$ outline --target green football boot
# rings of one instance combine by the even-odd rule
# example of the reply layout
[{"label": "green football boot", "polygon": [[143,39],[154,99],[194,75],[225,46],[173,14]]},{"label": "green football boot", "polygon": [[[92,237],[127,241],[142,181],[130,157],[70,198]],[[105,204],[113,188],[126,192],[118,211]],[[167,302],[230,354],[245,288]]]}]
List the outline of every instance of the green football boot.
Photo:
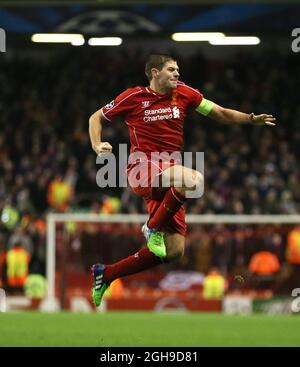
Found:
[{"label": "green football boot", "polygon": [[94,285],[92,291],[92,300],[96,307],[100,307],[101,301],[105,292],[109,286],[109,284],[105,283],[104,279],[104,275],[105,265],[101,264],[96,264],[91,267],[91,270],[93,278]]},{"label": "green football boot", "polygon": [[164,237],[164,233],[159,231],[155,229],[152,229],[147,226],[147,223],[145,223],[142,228],[142,231],[147,241],[147,245],[149,249],[152,253],[158,257],[164,258],[167,254]]}]

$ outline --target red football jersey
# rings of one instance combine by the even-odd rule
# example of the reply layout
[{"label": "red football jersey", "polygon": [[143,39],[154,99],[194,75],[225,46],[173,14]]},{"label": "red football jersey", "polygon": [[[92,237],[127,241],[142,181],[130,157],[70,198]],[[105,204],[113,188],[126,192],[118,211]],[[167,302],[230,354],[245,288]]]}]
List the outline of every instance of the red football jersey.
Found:
[{"label": "red football jersey", "polygon": [[131,151],[140,151],[146,153],[148,157],[153,152],[166,152],[171,153],[177,151],[181,151],[183,142],[183,125],[186,114],[188,108],[197,108],[201,102],[203,97],[199,91],[188,86],[182,82],[178,82],[177,87],[168,94],[161,94],[154,91],[149,87],[139,86],[133,88],[129,88],[101,109],[104,118],[111,121],[118,116],[122,117],[128,126],[130,135]]}]

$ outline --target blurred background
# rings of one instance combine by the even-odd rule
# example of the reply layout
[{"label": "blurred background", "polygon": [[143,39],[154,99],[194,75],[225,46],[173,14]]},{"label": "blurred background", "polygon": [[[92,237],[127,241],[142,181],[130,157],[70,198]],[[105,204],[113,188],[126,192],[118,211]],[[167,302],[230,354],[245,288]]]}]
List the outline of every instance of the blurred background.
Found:
[{"label": "blurred background", "polygon": [[[221,125],[196,113],[191,113],[185,120],[185,151],[203,151],[205,155],[205,194],[201,199],[188,201],[187,210],[188,214],[283,215],[286,220],[300,211],[300,110],[298,89],[300,82],[300,22],[300,5],[295,1],[253,1],[250,5],[245,1],[232,1],[230,5],[223,1],[154,1],[0,1],[0,26],[6,33],[1,32],[0,80],[0,286],[6,290],[7,295],[43,299],[47,291],[46,271],[47,255],[46,246],[47,228],[46,217],[48,213],[147,214],[142,200],[126,188],[99,188],[96,183],[96,157],[90,146],[88,131],[89,116],[128,87],[147,84],[144,72],[144,64],[150,52],[170,53],[178,59],[182,81],[201,91],[205,97],[223,106],[246,112],[274,114],[278,122],[277,127]],[[257,310],[274,300],[282,313],[291,311],[285,304],[293,289],[300,286],[300,222],[284,223],[280,220],[273,224],[254,223],[250,224],[190,224],[185,256],[179,262],[124,279],[107,298],[107,309],[150,309],[167,306],[160,301],[171,295],[175,300],[169,307],[183,307],[188,309],[221,311],[224,296],[240,296],[242,306],[245,299],[257,300]],[[144,244],[139,223],[82,223],[69,220],[55,227],[55,292],[61,308],[70,308],[72,297],[84,297],[88,306],[90,289],[89,266],[96,262],[112,263],[135,252]],[[228,37],[256,37],[252,44],[213,44],[207,41],[178,42],[171,37],[176,32],[222,32]],[[117,156],[119,143],[128,143],[127,127],[121,120],[104,126],[103,138],[112,144]],[[63,43],[38,42],[34,34],[77,34],[79,38]],[[94,37],[117,37],[118,46],[91,46]]]}]

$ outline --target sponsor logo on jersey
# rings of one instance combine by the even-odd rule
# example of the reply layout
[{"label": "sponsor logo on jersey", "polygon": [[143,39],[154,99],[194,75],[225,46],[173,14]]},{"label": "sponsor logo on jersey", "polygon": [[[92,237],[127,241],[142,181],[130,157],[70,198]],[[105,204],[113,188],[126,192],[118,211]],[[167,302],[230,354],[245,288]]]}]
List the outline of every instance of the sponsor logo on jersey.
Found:
[{"label": "sponsor logo on jersey", "polygon": [[180,111],[178,107],[166,107],[168,108],[151,109],[145,110],[144,113],[144,120],[145,122],[149,122],[161,120],[180,119]]}]

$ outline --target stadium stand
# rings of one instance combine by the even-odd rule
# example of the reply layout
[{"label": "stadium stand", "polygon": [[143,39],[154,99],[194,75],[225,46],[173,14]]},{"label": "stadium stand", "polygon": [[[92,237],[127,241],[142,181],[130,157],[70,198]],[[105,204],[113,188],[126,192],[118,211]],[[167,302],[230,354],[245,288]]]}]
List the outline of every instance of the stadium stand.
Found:
[{"label": "stadium stand", "polygon": [[[45,215],[53,208],[53,193],[50,186],[59,176],[69,191],[68,198],[58,210],[73,210],[77,209],[100,213],[108,198],[115,197],[120,199],[119,213],[146,213],[143,203],[127,189],[99,189],[94,179],[98,168],[88,138],[87,123],[89,115],[99,107],[108,102],[122,90],[133,85],[147,83],[143,77],[144,54],[141,49],[102,50],[101,56],[95,50],[63,49],[53,53],[45,48],[42,53],[31,50],[21,53],[8,53],[0,58],[0,69],[6,72],[0,74],[0,88],[2,96],[0,102],[0,238],[1,248],[8,252],[10,240],[21,230],[31,247],[30,272],[45,274]],[[187,118],[185,126],[185,151],[205,151],[205,195],[199,200],[191,200],[187,211],[192,214],[210,213],[221,214],[294,214],[300,211],[300,172],[297,158],[300,154],[300,133],[299,129],[300,109],[297,94],[293,92],[300,81],[300,69],[295,67],[297,62],[295,55],[265,51],[261,54],[240,53],[224,60],[209,59],[198,51],[187,57],[178,56],[183,80],[198,89],[208,98],[222,105],[247,112],[268,112],[277,117],[278,125],[277,129],[248,126],[222,126],[196,114],[192,114]],[[216,266],[226,273],[240,267],[246,268],[252,255],[264,246],[276,254],[281,264],[285,262],[286,237],[290,228],[275,233],[267,232],[261,245],[261,237],[253,235],[258,229],[253,229],[248,237],[233,228],[216,226],[202,230],[201,243],[192,230],[188,243],[187,256],[180,266],[206,272],[212,266]],[[128,142],[127,129],[124,123],[115,123],[104,127],[104,135],[112,144],[117,154],[119,144]],[[290,69],[295,71],[292,79],[287,74]],[[5,281],[4,266],[2,261],[2,281]]]}]

